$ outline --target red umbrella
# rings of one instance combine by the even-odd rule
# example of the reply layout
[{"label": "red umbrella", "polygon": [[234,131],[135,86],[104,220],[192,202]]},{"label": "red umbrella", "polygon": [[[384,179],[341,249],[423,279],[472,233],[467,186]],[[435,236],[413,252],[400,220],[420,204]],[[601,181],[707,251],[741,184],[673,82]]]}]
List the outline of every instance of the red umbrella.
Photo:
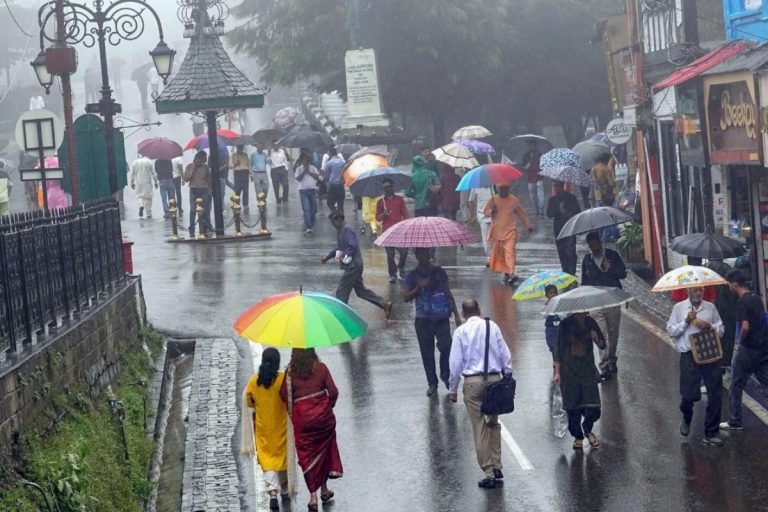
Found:
[{"label": "red umbrella", "polygon": [[176,142],[170,139],[163,137],[156,137],[152,138],[146,139],[138,143],[138,153],[152,159],[172,159],[183,155],[182,147]]},{"label": "red umbrella", "polygon": [[[209,148],[209,140],[208,135],[209,134],[205,133],[192,139],[184,146],[183,151],[194,149],[200,150]],[[233,140],[239,137],[229,138],[219,134],[218,139],[218,146],[226,146]]]},{"label": "red umbrella", "polygon": [[476,241],[476,237],[459,223],[442,217],[414,217],[397,223],[378,236],[374,242],[377,245],[385,247],[414,248],[423,248],[457,246]]}]

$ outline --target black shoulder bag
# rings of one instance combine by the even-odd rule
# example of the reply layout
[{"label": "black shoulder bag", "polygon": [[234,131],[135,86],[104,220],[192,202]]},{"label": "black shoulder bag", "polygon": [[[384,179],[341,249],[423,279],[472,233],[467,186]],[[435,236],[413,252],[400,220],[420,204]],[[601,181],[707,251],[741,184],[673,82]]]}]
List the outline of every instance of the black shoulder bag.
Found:
[{"label": "black shoulder bag", "polygon": [[485,349],[483,381],[485,385],[485,389],[481,409],[482,414],[491,416],[510,413],[514,411],[514,400],[516,388],[516,382],[511,374],[504,375],[501,380],[490,383],[488,381],[488,367],[490,336],[490,319],[486,317],[486,332]]}]

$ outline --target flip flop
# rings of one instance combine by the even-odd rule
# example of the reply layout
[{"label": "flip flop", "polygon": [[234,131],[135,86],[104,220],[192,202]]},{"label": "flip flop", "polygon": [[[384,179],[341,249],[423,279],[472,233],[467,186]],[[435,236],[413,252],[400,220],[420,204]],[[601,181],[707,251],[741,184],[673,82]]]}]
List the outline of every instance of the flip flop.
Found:
[{"label": "flip flop", "polygon": [[321,492],[321,500],[323,503],[327,502],[333,498],[334,496],[334,492],[332,491],[328,491],[330,492],[326,494],[322,494]]},{"label": "flip flop", "polygon": [[573,449],[576,450],[582,450],[583,448],[583,440],[577,439],[573,441]]},{"label": "flip flop", "polygon": [[591,432],[587,434],[587,438],[591,447],[594,448],[598,448],[599,446],[599,442],[596,436]]}]

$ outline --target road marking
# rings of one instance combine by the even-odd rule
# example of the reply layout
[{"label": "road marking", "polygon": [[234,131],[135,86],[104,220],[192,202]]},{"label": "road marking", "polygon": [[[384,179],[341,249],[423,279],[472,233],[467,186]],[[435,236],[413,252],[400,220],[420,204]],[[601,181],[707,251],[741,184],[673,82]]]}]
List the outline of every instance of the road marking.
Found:
[{"label": "road marking", "polygon": [[[675,344],[665,331],[654,324],[635,311],[628,309],[624,313],[633,320],[654,334],[669,346],[673,347],[677,351]],[[745,391],[742,396],[742,403],[749,409],[766,425],[768,425],[768,410],[749,395]],[[725,389],[730,389],[730,378],[723,378],[723,385]]]},{"label": "road marking", "polygon": [[534,469],[534,467],[522,450],[509,431],[501,421],[499,421],[501,428],[501,436],[512,452],[516,459],[522,470],[526,471],[530,471]]}]

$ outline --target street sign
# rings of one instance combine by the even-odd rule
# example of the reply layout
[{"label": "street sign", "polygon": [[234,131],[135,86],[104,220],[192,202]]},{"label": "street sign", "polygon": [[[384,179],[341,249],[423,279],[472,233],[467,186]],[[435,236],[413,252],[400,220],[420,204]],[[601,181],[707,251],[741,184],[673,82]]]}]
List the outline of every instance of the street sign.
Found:
[{"label": "street sign", "polygon": [[27,153],[39,157],[41,150],[44,156],[55,155],[64,138],[64,125],[60,118],[52,112],[45,109],[33,109],[22,114],[17,121],[15,131],[15,139],[18,145]]},{"label": "street sign", "polygon": [[64,178],[64,168],[37,168],[33,169],[20,169],[21,181],[34,181],[53,180],[60,180]]},{"label": "street sign", "polygon": [[617,145],[625,144],[631,139],[633,128],[625,122],[623,118],[618,118],[611,121],[607,126],[605,130],[606,135],[610,142]]}]

